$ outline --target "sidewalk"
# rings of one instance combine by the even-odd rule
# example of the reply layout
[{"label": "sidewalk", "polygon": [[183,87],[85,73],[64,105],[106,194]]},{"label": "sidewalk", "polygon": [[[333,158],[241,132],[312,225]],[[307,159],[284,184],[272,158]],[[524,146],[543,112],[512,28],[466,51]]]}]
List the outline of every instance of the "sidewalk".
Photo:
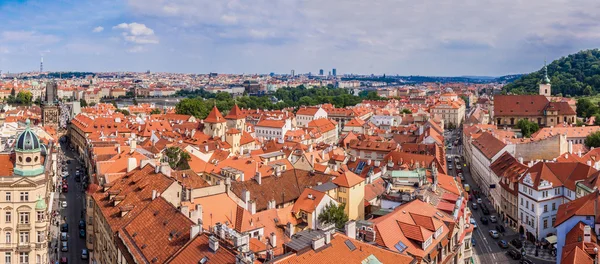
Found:
[{"label": "sidewalk", "polygon": [[54,179],[52,183],[54,186],[54,192],[51,194],[52,200],[49,206],[50,211],[48,217],[49,221],[48,236],[48,259],[52,264],[59,261],[60,253],[59,249],[60,245],[60,217],[61,219],[60,210],[61,210],[59,202],[61,194],[58,187],[60,186],[59,183],[62,178],[59,173],[61,167],[60,163],[61,161],[60,154],[59,152],[57,160],[57,172]]}]

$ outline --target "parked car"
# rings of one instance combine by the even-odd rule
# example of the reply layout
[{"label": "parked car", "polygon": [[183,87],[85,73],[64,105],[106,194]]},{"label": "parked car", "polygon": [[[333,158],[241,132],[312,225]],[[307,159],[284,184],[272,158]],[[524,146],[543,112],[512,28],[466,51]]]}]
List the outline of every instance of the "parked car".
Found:
[{"label": "parked car", "polygon": [[452,164],[449,164],[448,167],[449,170],[452,170],[453,168]]},{"label": "parked car", "polygon": [[491,237],[495,239],[499,238],[500,234],[495,230],[490,230],[489,233]]},{"label": "parked car", "polygon": [[491,223],[497,223],[497,217],[495,215],[491,215],[489,218]]},{"label": "parked car", "polygon": [[488,218],[484,216],[483,215],[480,219],[481,224],[486,225],[488,224]]},{"label": "parked car", "polygon": [[516,239],[511,240],[510,243],[510,244],[514,246],[515,248],[520,249],[524,246],[523,245],[522,241],[519,241],[521,240],[514,238]]},{"label": "parked car", "polygon": [[62,188],[62,192],[65,193],[69,192],[68,191],[68,185],[67,184],[63,184]]},{"label": "parked car", "polygon": [[450,156],[448,156],[447,159],[448,162],[451,162],[452,161],[452,157]]},{"label": "parked car", "polygon": [[68,258],[66,257],[62,257],[60,260],[60,264],[68,264]]},{"label": "parked car", "polygon": [[477,224],[475,219],[471,217],[470,220],[470,224],[473,225],[474,229],[475,229],[477,228]]},{"label": "parked car", "polygon": [[478,207],[477,203],[472,203],[472,210],[477,210],[478,208]]},{"label": "parked car", "polygon": [[476,241],[474,237],[473,236],[471,240],[473,248],[475,245],[476,247]]},{"label": "parked car", "polygon": [[477,203],[480,204],[482,203],[482,199],[481,198],[477,198]]},{"label": "parked car", "polygon": [[521,257],[521,253],[514,249],[511,249],[507,251],[507,254],[514,260],[519,260]]},{"label": "parked car", "polygon": [[61,232],[60,240],[62,241],[66,241],[68,240],[68,236],[66,232]]},{"label": "parked car", "polygon": [[67,201],[62,201],[61,204],[62,209],[63,208],[67,208]]},{"label": "parked car", "polygon": [[505,249],[508,248],[508,244],[505,240],[501,240],[497,242],[499,243],[498,244],[500,247],[501,248]]},{"label": "parked car", "polygon": [[452,145],[448,145],[447,149],[452,149]]},{"label": "parked car", "polygon": [[86,233],[85,229],[80,229],[79,231],[79,235],[81,238],[85,238]]},{"label": "parked car", "polygon": [[63,252],[67,252],[68,250],[68,242],[64,241],[62,242],[61,243],[61,251]]},{"label": "parked car", "polygon": [[87,249],[82,249],[81,258],[82,259],[87,260],[89,256],[89,254]]},{"label": "parked car", "polygon": [[504,233],[506,231],[504,227],[505,226],[500,225],[496,225],[496,230],[501,233]]},{"label": "parked car", "polygon": [[62,232],[68,232],[68,225],[69,224],[65,223],[61,225],[60,230]]},{"label": "parked car", "polygon": [[489,215],[490,213],[486,206],[482,205],[482,213],[485,215]]},{"label": "parked car", "polygon": [[461,168],[462,170],[462,167],[459,163],[458,165],[457,163],[456,168],[460,170]]}]

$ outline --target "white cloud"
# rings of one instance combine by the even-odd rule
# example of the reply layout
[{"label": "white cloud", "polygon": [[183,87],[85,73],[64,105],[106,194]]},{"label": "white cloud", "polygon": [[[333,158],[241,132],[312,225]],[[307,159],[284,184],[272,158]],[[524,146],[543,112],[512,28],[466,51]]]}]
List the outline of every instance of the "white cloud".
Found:
[{"label": "white cloud", "polygon": [[158,38],[155,36],[154,31],[146,26],[146,25],[134,22],[135,23],[122,23],[113,27],[115,29],[122,30],[122,36],[125,41],[137,44],[158,44],[159,42]]},{"label": "white cloud", "polygon": [[[262,46],[252,46],[257,54],[269,54],[275,45],[287,50],[288,61],[271,67],[301,67],[314,71],[324,64],[344,65],[342,72],[383,72],[421,74],[501,73],[530,71],[538,69],[545,56],[558,57],[583,48],[592,48],[600,45],[600,1],[583,0],[576,5],[564,0],[531,1],[511,0],[448,1],[380,0],[371,1],[357,0],[332,1],[312,0],[257,0],[253,1],[171,0],[129,0],[129,8],[138,16],[157,19],[167,25],[182,27],[220,43],[230,39],[235,48],[250,47],[249,43],[260,42]],[[460,67],[454,67],[456,62],[465,63]]]},{"label": "white cloud", "polygon": [[99,27],[95,27],[92,31],[92,32],[97,33],[101,32],[105,29],[101,26],[97,26]]}]

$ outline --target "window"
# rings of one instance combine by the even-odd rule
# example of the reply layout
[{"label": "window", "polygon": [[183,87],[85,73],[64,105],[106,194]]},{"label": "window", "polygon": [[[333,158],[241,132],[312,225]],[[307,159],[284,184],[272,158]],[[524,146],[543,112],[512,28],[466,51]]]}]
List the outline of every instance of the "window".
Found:
[{"label": "window", "polygon": [[560,194],[560,190],[561,189],[557,188],[553,190],[555,190],[555,195],[559,195]]},{"label": "window", "polygon": [[529,202],[527,200],[526,202],[526,208],[530,207],[529,206]]},{"label": "window", "polygon": [[6,197],[6,201],[9,202],[11,201],[11,192],[6,192],[6,196],[4,197]]},{"label": "window", "polygon": [[29,253],[25,252],[21,252],[20,254],[19,252],[19,262],[22,264],[28,264],[29,262]]},{"label": "window", "polygon": [[548,206],[546,205],[544,205],[544,212],[548,212]]},{"label": "window", "polygon": [[29,193],[27,192],[20,192],[20,200],[21,202],[28,201],[29,201]]},{"label": "window", "polygon": [[535,212],[534,208],[534,204],[532,202],[531,207],[531,211],[534,212]]},{"label": "window", "polygon": [[36,211],[37,217],[37,222],[43,222],[44,220],[44,212],[42,211],[38,211],[37,213]]},{"label": "window", "polygon": [[543,199],[544,198],[548,197],[548,191],[543,191],[542,194]]},{"label": "window", "polygon": [[347,191],[345,187],[339,187],[339,192],[344,193],[348,192]]},{"label": "window", "polygon": [[11,262],[11,252],[5,252],[5,262],[6,264],[10,264]]},{"label": "window", "polygon": [[39,243],[44,242],[45,238],[44,240],[45,235],[44,237],[44,232],[42,231],[37,231],[37,242]]},{"label": "window", "polygon": [[37,254],[36,257],[36,264],[41,264],[41,255]]},{"label": "window", "polygon": [[20,232],[19,235],[19,242],[22,243],[29,243],[29,232]]},{"label": "window", "polygon": [[543,227],[544,229],[548,228],[548,223],[547,219],[544,219],[543,222]]},{"label": "window", "polygon": [[552,203],[552,211],[555,211],[556,209],[556,204],[554,203]]},{"label": "window", "polygon": [[6,232],[5,237],[5,243],[10,244],[12,240],[11,238],[12,236],[11,237],[11,232]]},{"label": "window", "polygon": [[570,197],[571,195],[571,191],[570,190],[566,190],[566,196]]},{"label": "window", "polygon": [[28,224],[29,222],[29,213],[27,212],[20,212],[19,215],[19,223],[22,224]]},{"label": "window", "polygon": [[5,218],[5,222],[8,223],[10,223],[12,220],[12,216],[11,212],[6,212]]},{"label": "window", "polygon": [[554,217],[553,217],[551,222],[552,226],[554,226],[556,218]]},{"label": "window", "polygon": [[523,198],[520,198],[520,204],[523,205]]}]

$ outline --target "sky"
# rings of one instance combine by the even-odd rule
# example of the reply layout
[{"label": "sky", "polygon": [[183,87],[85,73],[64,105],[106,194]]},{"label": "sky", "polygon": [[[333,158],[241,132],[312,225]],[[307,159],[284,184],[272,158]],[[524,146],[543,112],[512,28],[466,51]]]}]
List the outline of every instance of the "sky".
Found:
[{"label": "sky", "polygon": [[550,61],[575,52],[600,46],[600,1],[593,0],[287,0],[35,0],[0,0],[0,71],[7,72],[37,71],[43,55],[45,71],[139,71],[197,73],[288,73],[293,69],[297,73],[337,70],[338,74],[386,74],[451,76],[468,75],[494,76],[535,71],[541,68],[546,57]]}]

